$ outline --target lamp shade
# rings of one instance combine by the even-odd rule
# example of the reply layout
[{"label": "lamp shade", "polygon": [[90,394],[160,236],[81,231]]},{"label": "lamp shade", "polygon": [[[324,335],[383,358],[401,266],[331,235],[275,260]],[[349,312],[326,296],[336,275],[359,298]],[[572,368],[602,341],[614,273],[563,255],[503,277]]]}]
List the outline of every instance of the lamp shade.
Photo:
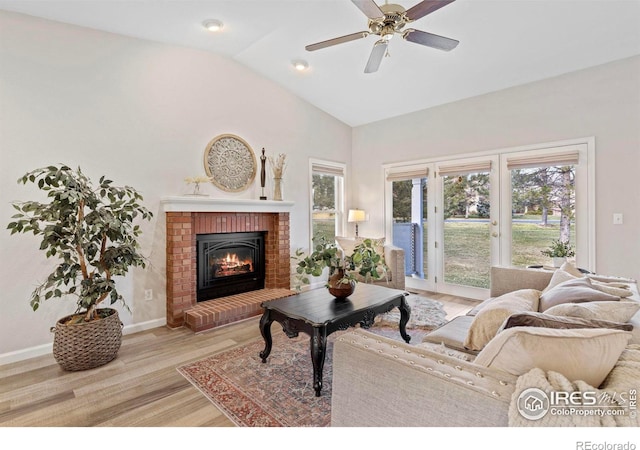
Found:
[{"label": "lamp shade", "polygon": [[348,213],[348,222],[360,222],[365,221],[366,217],[365,216],[365,212],[364,210],[356,209],[350,209]]}]

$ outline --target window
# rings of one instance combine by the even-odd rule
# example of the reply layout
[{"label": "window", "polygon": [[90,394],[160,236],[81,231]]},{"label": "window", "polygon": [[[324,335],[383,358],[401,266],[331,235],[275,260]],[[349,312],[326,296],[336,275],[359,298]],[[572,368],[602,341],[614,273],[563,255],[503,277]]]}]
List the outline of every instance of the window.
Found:
[{"label": "window", "polygon": [[496,258],[492,257],[493,248],[492,241],[491,209],[492,199],[498,199],[496,184],[492,182],[495,165],[491,159],[483,158],[479,160],[468,160],[438,165],[439,182],[438,186],[440,194],[438,198],[442,213],[435,224],[438,230],[438,248],[442,269],[441,280],[452,285],[488,289],[490,284],[490,267]]},{"label": "window", "polygon": [[335,237],[343,235],[344,219],[344,202],[345,168],[344,164],[316,160],[311,162],[311,238],[321,235],[331,242]]},{"label": "window", "polygon": [[593,271],[595,266],[594,138],[586,138],[558,143],[491,151],[454,158],[426,160],[410,164],[385,166],[386,183],[385,198],[386,235],[395,245],[405,249],[406,282],[409,287],[480,299],[485,298],[490,284],[490,266],[497,265],[525,267],[535,265],[552,266],[554,261],[543,253],[555,241],[568,241],[575,252],[575,258],[570,258],[578,267]]},{"label": "window", "polygon": [[592,194],[589,189],[592,172],[588,163],[593,157],[589,155],[587,144],[561,146],[540,150],[527,151],[502,155],[503,177],[508,181],[509,191],[504,190],[503,195],[509,207],[511,217],[507,220],[507,208],[504,208],[503,224],[511,224],[503,229],[505,236],[505,250],[503,256],[509,265],[524,267],[531,265],[541,265],[552,266],[553,262],[551,258],[542,254],[554,241],[568,242],[575,252],[575,256],[568,259],[580,267],[588,269],[593,268],[593,217]]},{"label": "window", "polygon": [[391,184],[392,236],[394,245],[405,250],[405,274],[409,276],[424,279],[428,271],[428,246],[425,241],[427,237],[428,191],[428,167],[424,165],[405,166],[387,170],[386,178]]}]

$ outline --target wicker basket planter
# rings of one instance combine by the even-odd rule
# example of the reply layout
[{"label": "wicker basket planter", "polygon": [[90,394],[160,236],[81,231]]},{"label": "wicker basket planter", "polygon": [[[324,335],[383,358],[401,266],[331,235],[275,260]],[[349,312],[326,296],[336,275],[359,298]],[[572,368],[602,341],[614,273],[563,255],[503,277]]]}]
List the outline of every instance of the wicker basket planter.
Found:
[{"label": "wicker basket planter", "polygon": [[101,366],[111,361],[116,357],[121,345],[123,326],[115,309],[104,308],[100,310],[100,316],[109,315],[98,320],[72,324],[65,323],[71,316],[67,316],[59,320],[51,330],[54,334],[53,353],[56,360],[63,369],[69,371],[77,371],[90,369]]}]

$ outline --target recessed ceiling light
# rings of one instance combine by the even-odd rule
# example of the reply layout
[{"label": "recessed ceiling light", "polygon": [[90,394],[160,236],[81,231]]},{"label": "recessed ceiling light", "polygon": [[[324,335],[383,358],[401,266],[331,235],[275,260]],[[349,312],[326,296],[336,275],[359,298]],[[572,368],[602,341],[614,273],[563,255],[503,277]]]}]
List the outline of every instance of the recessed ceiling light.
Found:
[{"label": "recessed ceiling light", "polygon": [[293,63],[292,64],[295,69],[299,71],[303,71],[307,69],[308,69],[309,65],[307,61],[301,60],[295,60],[291,62]]},{"label": "recessed ceiling light", "polygon": [[218,20],[212,19],[213,20],[208,20],[204,22],[203,21],[203,26],[208,30],[212,32],[216,32],[221,31],[224,25],[222,22]]}]

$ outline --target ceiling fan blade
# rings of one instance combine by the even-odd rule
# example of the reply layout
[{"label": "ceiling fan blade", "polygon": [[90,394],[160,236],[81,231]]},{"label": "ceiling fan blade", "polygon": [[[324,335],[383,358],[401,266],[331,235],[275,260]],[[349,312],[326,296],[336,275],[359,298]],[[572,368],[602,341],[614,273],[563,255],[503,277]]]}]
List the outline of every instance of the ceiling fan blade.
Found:
[{"label": "ceiling fan blade", "polygon": [[459,43],[459,41],[423,31],[412,29],[407,29],[402,36],[405,40],[415,43],[446,51],[449,51],[455,48]]},{"label": "ceiling fan blade", "polygon": [[308,45],[304,48],[308,51],[313,51],[335,45],[348,42],[359,39],[367,37],[370,33],[367,31],[362,31],[332,39]]},{"label": "ceiling fan blade", "polygon": [[377,4],[372,0],[352,0],[352,3],[358,7],[368,18],[373,19],[380,18],[384,17],[384,14]]},{"label": "ceiling fan blade", "polygon": [[415,21],[451,3],[456,0],[425,0],[412,7],[406,11],[406,17],[411,21]]},{"label": "ceiling fan blade", "polygon": [[367,73],[372,73],[377,71],[386,52],[388,44],[388,41],[384,40],[380,40],[375,43],[366,66],[364,72]]}]

